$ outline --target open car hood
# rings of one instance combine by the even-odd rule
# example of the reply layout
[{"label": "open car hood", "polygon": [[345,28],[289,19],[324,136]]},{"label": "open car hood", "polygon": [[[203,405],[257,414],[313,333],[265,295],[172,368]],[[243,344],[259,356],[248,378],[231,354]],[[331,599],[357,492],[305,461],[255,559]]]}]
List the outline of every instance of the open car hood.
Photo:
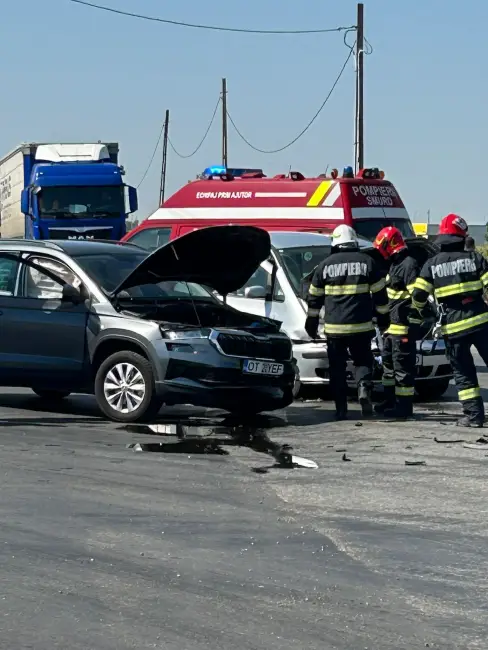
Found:
[{"label": "open car hood", "polygon": [[121,291],[145,284],[154,284],[168,280],[195,282],[206,286],[223,295],[236,291],[245,284],[263,261],[269,257],[271,249],[270,235],[265,231],[252,226],[214,226],[193,231],[167,243],[147,256],[123,281],[112,293],[112,297]]}]

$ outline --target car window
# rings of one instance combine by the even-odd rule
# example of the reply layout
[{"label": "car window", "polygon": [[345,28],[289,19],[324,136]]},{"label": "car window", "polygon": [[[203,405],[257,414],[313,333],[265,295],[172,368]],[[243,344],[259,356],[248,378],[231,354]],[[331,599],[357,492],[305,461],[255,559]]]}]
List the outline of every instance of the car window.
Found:
[{"label": "car window", "polygon": [[24,297],[30,298],[58,300],[62,300],[62,292],[63,282],[78,288],[82,283],[79,279],[65,264],[49,258],[31,257],[28,259],[35,264],[46,269],[60,278],[59,283],[38,269],[25,265],[24,286]]},{"label": "car window", "polygon": [[14,253],[4,257],[0,255],[0,295],[11,296],[14,294],[18,269],[19,267],[19,253]]},{"label": "car window", "polygon": [[170,237],[171,232],[171,228],[148,228],[133,234],[135,235],[128,240],[131,243],[135,244],[146,250],[151,251],[155,250],[168,242]]},{"label": "car window", "polygon": [[[261,288],[264,293],[271,284],[271,273],[261,266],[260,266],[250,278],[247,283],[235,292],[228,294],[231,296],[242,297],[250,299],[264,299],[264,295],[254,296],[249,294],[249,290],[252,288]],[[278,281],[275,279],[275,288],[273,298],[273,300],[284,302],[284,294]]]}]

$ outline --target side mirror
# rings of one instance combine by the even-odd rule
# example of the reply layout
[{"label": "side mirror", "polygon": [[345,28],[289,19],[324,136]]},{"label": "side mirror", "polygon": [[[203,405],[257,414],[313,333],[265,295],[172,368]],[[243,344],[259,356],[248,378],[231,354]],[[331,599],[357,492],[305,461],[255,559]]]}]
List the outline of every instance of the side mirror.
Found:
[{"label": "side mirror", "polygon": [[64,284],[62,291],[62,301],[65,302],[71,303],[75,305],[81,304],[86,299],[82,295],[81,291],[69,284]]},{"label": "side mirror", "polygon": [[24,214],[31,214],[30,205],[30,192],[28,188],[22,190],[21,197],[21,212]]},{"label": "side mirror", "polygon": [[245,289],[244,294],[244,298],[257,299],[264,299],[266,296],[266,288],[259,286],[252,286]]},{"label": "side mirror", "polygon": [[137,189],[131,186],[126,186],[128,194],[128,208],[127,213],[135,213],[138,209],[138,202]]}]

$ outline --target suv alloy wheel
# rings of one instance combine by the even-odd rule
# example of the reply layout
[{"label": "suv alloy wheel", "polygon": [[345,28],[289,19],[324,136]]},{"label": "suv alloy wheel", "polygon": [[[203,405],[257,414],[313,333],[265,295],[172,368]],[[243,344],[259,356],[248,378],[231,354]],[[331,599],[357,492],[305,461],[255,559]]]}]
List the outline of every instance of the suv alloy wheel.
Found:
[{"label": "suv alloy wheel", "polygon": [[156,416],[162,405],[162,399],[158,397],[155,391],[154,373],[150,362],[144,356],[132,351],[121,351],[113,354],[103,361],[96,374],[95,381],[95,396],[100,409],[109,419],[119,422],[129,423],[148,420]]}]

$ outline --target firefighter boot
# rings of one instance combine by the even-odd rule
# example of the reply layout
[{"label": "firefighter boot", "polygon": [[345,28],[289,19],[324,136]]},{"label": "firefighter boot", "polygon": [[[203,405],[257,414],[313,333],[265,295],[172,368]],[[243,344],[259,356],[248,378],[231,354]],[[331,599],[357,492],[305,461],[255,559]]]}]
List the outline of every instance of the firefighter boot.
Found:
[{"label": "firefighter boot", "polygon": [[346,420],[347,418],[348,409],[348,405],[346,400],[342,400],[338,401],[336,399],[335,404],[335,408],[336,410],[335,415],[335,419],[338,421]]},{"label": "firefighter boot", "polygon": [[379,414],[383,414],[387,409],[393,409],[395,406],[395,399],[394,386],[384,386],[384,397],[383,401],[375,405],[374,408],[375,413]]},{"label": "firefighter boot", "polygon": [[413,398],[409,397],[397,397],[395,406],[390,409],[386,409],[384,412],[385,417],[403,420],[411,418],[413,415]]},{"label": "firefighter boot", "polygon": [[360,382],[358,388],[358,400],[360,404],[363,416],[365,417],[372,416],[373,410],[371,395],[371,387],[368,383],[364,382]]}]

